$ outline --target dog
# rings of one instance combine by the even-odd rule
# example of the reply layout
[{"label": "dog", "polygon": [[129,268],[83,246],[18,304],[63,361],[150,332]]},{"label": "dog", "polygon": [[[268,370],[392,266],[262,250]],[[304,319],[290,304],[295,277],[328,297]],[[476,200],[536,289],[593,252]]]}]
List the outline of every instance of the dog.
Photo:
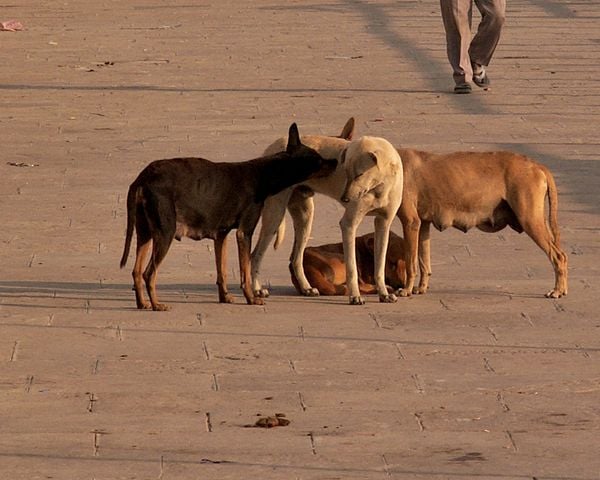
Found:
[{"label": "dog", "polygon": [[[291,258],[292,267],[300,287],[300,294],[307,296],[319,296],[319,291],[310,284],[305,275],[302,265],[303,253],[307,245],[311,230],[314,212],[314,204],[313,197],[315,193],[320,193],[339,201],[346,183],[346,173],[339,161],[336,170],[330,175],[324,177],[311,179],[298,186],[283,191],[266,199],[261,218],[261,227],[258,239],[252,254],[252,274],[254,294],[258,297],[268,297],[270,291],[263,287],[260,278],[260,269],[263,257],[275,237],[274,249],[279,247],[285,237],[285,223],[284,218],[287,207],[292,217],[295,234]],[[339,136],[307,135],[301,137],[302,142],[314,149],[327,158],[338,158],[353,137],[355,129],[355,120],[351,117],[344,126]],[[281,137],[266,148],[264,155],[271,155],[284,150],[288,138]]]},{"label": "dog", "polygon": [[385,283],[385,261],[391,224],[402,202],[403,186],[403,170],[401,158],[397,151],[387,140],[377,137],[364,136],[349,143],[346,149],[342,151],[340,159],[346,173],[346,184],[341,199],[346,209],[340,221],[343,242],[344,258],[346,265],[346,283],[348,288],[349,304],[354,305],[361,305],[365,303],[359,291],[356,257],[356,232],[360,223],[366,215],[375,216],[374,249],[374,279],[380,302],[391,303],[398,301],[396,295],[388,292]]},{"label": "dog", "polygon": [[[508,226],[519,233],[526,232],[546,254],[552,263],[555,274],[555,287],[547,293],[545,297],[558,298],[567,294],[567,256],[560,247],[560,235],[557,218],[558,202],[557,188],[552,174],[545,166],[525,156],[510,152],[458,152],[447,154],[434,154],[400,147],[399,151],[403,160],[405,179],[403,202],[397,214],[402,222],[407,251],[407,284],[400,294],[407,297],[412,293],[423,293],[427,291],[431,272],[430,249],[430,224],[441,231],[451,226],[465,232],[474,227],[486,232],[496,232]],[[546,195],[549,203],[548,227],[544,215]],[[414,288],[418,264],[420,271],[420,284]]]},{"label": "dog", "polygon": [[[236,229],[242,290],[248,304],[263,304],[263,299],[253,295],[251,286],[250,259],[251,240],[266,198],[295,184],[317,176],[330,174],[336,169],[336,159],[325,159],[314,150],[301,143],[296,123],[290,125],[286,150],[282,152],[248,161],[235,163],[215,163],[199,158],[179,158],[154,161],[143,170],[129,188],[127,199],[127,227],[124,249],[120,264],[121,268],[125,266],[129,252],[134,229],[137,234],[137,246],[135,264],[132,272],[137,309],[168,310],[168,306],[158,302],[156,290],[157,269],[164,258],[174,238],[179,240],[183,237],[199,240],[209,238],[214,239],[219,303],[233,303],[233,297],[227,292],[226,275],[226,238],[231,229]],[[150,298],[149,303],[144,299],[143,282]],[[144,262],[151,251],[150,259],[143,273]]]},{"label": "dog", "polygon": [[[398,212],[403,228],[408,255],[407,266],[407,283],[400,295],[423,294],[427,292],[431,275],[430,246],[430,226],[434,219],[438,229],[454,226],[465,231],[473,225],[484,231],[498,231],[508,225],[518,232],[525,231],[548,256],[555,272],[555,287],[545,295],[551,298],[557,298],[567,294],[567,257],[560,247],[560,235],[557,218],[558,202],[556,185],[551,172],[543,165],[527,157],[511,152],[480,152],[436,154],[409,149],[397,148],[403,161],[404,175],[404,199]],[[258,274],[261,259],[272,239],[276,236],[275,245],[281,244],[285,230],[284,214],[286,205],[292,217],[295,233],[291,261],[303,295],[317,295],[318,291],[311,287],[304,274],[301,259],[311,228],[314,206],[310,193],[299,190],[289,197],[273,196],[263,212],[269,219],[267,231],[263,224],[257,245],[261,247],[260,255],[253,256],[254,289],[260,297],[269,294],[260,284]],[[340,175],[331,175],[319,183],[317,192],[336,199],[344,181]],[[320,145],[326,145],[330,155],[339,154],[348,145],[330,137],[319,137],[319,143],[306,142],[319,151]],[[342,131],[351,139],[355,134],[355,119],[351,118]],[[549,203],[549,229],[542,215],[546,195]],[[417,261],[420,269],[420,284],[415,288]],[[473,202],[478,202],[485,200],[486,204],[476,211]],[[268,150],[273,151],[275,147],[281,148],[281,139],[271,145]],[[523,204],[523,197],[532,199],[529,207]],[[469,216],[468,222],[463,221],[456,217]],[[495,165],[489,172],[488,162]],[[495,193],[484,198],[485,193]],[[466,172],[464,178],[460,178],[462,172]]]},{"label": "dog", "polygon": [[[317,289],[320,295],[348,295],[348,289],[346,283],[346,266],[344,262],[343,243],[335,243],[313,247],[307,247],[304,252],[303,263],[304,271],[310,284]],[[385,268],[385,280],[388,291],[391,293],[403,287],[406,283],[405,247],[403,238],[390,231],[390,236],[387,250]],[[372,294],[377,292],[374,282],[374,234],[370,233],[356,238],[357,272],[360,292],[366,294]],[[298,292],[302,295],[302,290],[294,273],[292,263],[289,264],[292,282]]]}]

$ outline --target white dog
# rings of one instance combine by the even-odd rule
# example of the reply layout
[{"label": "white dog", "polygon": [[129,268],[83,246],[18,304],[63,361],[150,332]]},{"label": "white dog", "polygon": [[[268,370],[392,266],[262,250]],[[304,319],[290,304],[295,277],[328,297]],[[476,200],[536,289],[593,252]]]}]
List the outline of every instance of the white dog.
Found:
[{"label": "white dog", "polygon": [[[285,213],[287,208],[292,216],[295,233],[293,248],[291,256],[291,265],[301,291],[305,296],[319,296],[318,290],[310,285],[305,275],[302,263],[304,252],[310,235],[314,213],[313,197],[315,192],[323,194],[340,202],[346,183],[346,170],[340,162],[332,174],[322,178],[309,180],[299,187],[290,188],[266,199],[261,218],[261,228],[258,240],[252,254],[252,268],[251,272],[254,294],[261,297],[266,297],[270,294],[262,285],[260,279],[260,268],[262,259],[272,240],[276,235],[275,248],[279,246],[283,240],[285,232]],[[346,122],[339,137],[316,135],[301,136],[302,143],[316,150],[325,158],[338,158],[348,145],[354,134],[355,122],[353,117]],[[282,137],[268,147],[263,154],[270,155],[286,149],[287,137]]]},{"label": "white dog", "polygon": [[388,293],[385,283],[385,254],[387,250],[391,224],[402,202],[403,184],[403,170],[400,156],[395,148],[385,139],[376,137],[363,137],[355,141],[352,141],[341,154],[340,163],[346,174],[346,185],[340,200],[345,203],[345,213],[340,221],[346,267],[346,283],[348,290],[350,304],[360,305],[365,303],[360,294],[356,261],[356,247],[355,243],[357,227],[366,215],[375,215],[375,282],[380,302],[396,302],[396,295]]}]

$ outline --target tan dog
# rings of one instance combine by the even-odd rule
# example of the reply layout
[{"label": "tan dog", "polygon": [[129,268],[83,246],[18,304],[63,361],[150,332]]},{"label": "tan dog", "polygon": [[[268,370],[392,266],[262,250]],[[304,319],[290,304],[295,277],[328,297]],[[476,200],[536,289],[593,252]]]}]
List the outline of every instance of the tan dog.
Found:
[{"label": "tan dog", "polygon": [[[304,252],[303,263],[304,271],[311,285],[317,289],[320,295],[348,295],[348,289],[346,285],[346,268],[342,243],[335,243],[313,247],[307,247]],[[404,286],[406,282],[405,251],[403,238],[390,231],[390,235],[385,264],[385,280],[388,290],[392,292]],[[360,292],[366,294],[376,293],[377,291],[374,281],[374,234],[370,233],[356,238],[357,269]],[[299,293],[303,293],[293,270],[291,262],[290,269],[292,282]]]},{"label": "tan dog", "polygon": [[[496,232],[508,226],[520,233],[525,231],[550,259],[555,273],[555,287],[545,295],[556,299],[567,294],[567,257],[560,247],[560,235],[557,219],[558,198],[554,178],[546,167],[522,155],[509,152],[459,152],[440,155],[409,149],[399,149],[403,162],[406,180],[403,201],[398,213],[403,225],[405,242],[408,250],[407,265],[407,283],[401,295],[407,296],[412,293],[418,264],[420,268],[421,278],[415,293],[426,293],[431,272],[430,251],[430,227],[432,223],[440,232],[449,227],[455,227],[465,232],[474,226],[485,232]],[[549,228],[545,221],[544,213],[546,195],[549,203]]]},{"label": "tan dog", "polygon": [[385,261],[391,224],[402,202],[403,182],[403,171],[401,158],[396,149],[384,138],[366,136],[349,143],[340,156],[340,162],[345,169],[347,181],[341,199],[345,206],[345,212],[340,221],[346,267],[346,280],[350,304],[357,305],[365,304],[359,291],[356,257],[356,232],[359,225],[366,215],[375,216],[375,226],[374,279],[380,302],[395,302],[398,298],[393,294],[388,293],[385,283]]}]

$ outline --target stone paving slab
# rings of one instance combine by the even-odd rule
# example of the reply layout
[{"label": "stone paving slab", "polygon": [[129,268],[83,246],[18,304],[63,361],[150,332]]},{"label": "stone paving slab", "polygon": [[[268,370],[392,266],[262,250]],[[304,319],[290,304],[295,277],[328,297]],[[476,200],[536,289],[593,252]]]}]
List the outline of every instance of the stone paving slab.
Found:
[{"label": "stone paving slab", "polygon": [[[0,6],[0,20],[16,18],[26,26],[23,32],[0,32],[0,146],[0,197],[3,225],[0,236],[0,478],[279,479],[599,479],[600,325],[597,304],[600,275],[599,44],[600,1],[510,0],[505,32],[490,70],[494,89],[465,96],[453,96],[438,0],[245,2],[135,1],[66,2],[25,0]],[[237,305],[218,305],[212,243],[184,241],[173,245],[159,273],[158,290],[172,312],[136,312],[128,269],[117,269],[125,233],[125,191],[140,169],[151,160],[191,154],[225,162],[254,158],[295,120],[303,133],[337,134],[350,116],[357,117],[358,133],[383,136],[395,144],[437,151],[511,149],[547,163],[557,178],[563,247],[569,256],[570,296],[555,301],[542,298],[554,279],[548,260],[529,238],[507,230],[496,233],[433,232],[433,274],[430,293],[385,306],[369,296],[366,306],[349,307],[345,298],[301,298],[291,286],[287,263],[292,241],[291,224],[282,248],[267,255],[263,273],[273,292],[265,307],[247,307],[236,287]],[[319,196],[311,245],[340,241],[341,205]],[[284,413],[291,425],[272,429],[249,428],[259,417]],[[230,241],[230,284],[239,283],[234,243]],[[369,220],[360,231],[373,229]]]}]

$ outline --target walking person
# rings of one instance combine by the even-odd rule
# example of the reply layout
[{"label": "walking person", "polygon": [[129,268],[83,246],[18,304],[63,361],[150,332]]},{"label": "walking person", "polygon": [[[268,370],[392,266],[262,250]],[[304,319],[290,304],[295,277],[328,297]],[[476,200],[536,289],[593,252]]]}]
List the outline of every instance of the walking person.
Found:
[{"label": "walking person", "polygon": [[[471,93],[471,81],[486,91],[490,85],[490,80],[486,68],[489,64],[498,43],[505,18],[506,0],[440,0],[441,12],[446,34],[448,60],[453,70],[453,76],[455,83],[454,92],[460,94]],[[482,18],[475,35],[471,40],[472,34],[471,30],[473,7],[473,1],[480,12]]]}]

